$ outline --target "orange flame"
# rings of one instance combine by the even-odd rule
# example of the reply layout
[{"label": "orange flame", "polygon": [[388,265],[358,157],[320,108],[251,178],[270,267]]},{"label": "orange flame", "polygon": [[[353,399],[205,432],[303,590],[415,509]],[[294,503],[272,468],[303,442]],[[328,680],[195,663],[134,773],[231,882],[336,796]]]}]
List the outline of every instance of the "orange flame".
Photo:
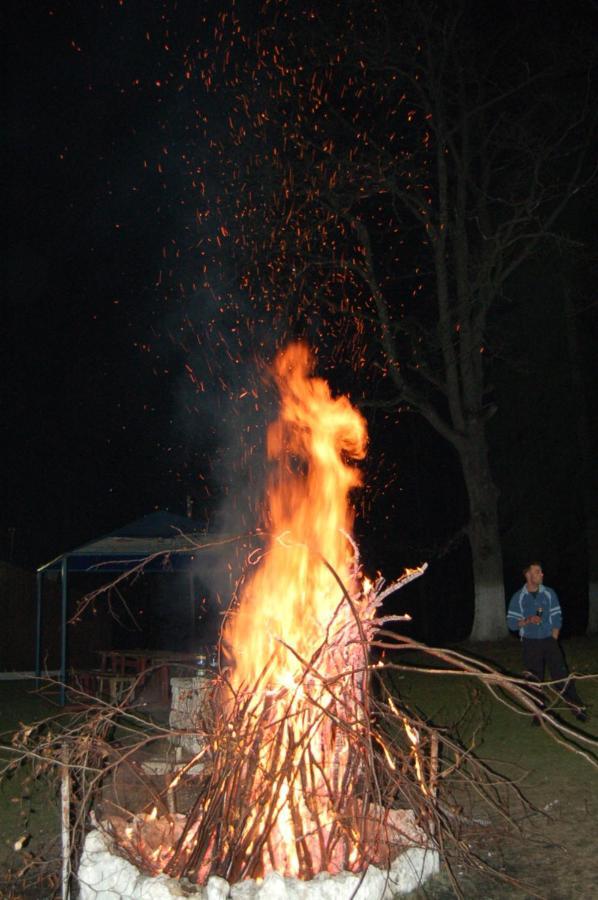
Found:
[{"label": "orange flame", "polygon": [[332,398],[327,382],[311,376],[313,362],[306,346],[295,343],[279,354],[272,369],[281,397],[280,417],[268,428],[268,458],[273,461],[267,492],[268,513],[271,536],[267,552],[241,597],[240,607],[228,630],[227,640],[232,646],[235,662],[234,684],[253,686],[264,672],[268,688],[291,687],[303,672],[303,666],[285,644],[304,660],[309,660],[320,644],[342,596],[338,583],[323,561],[322,556],[337,573],[345,585],[351,587],[353,550],[346,536],[353,524],[353,512],[348,503],[349,491],[361,484],[360,472],[344,460],[364,458],[367,437],[365,420],[344,396]]},{"label": "orange flame", "polygon": [[[306,346],[294,343],[278,355],[271,370],[280,394],[280,414],[268,430],[268,455],[271,465],[266,498],[269,537],[265,547],[251,557],[253,573],[243,589],[238,608],[227,623],[222,637],[234,664],[230,674],[229,716],[224,716],[211,744],[216,773],[221,762],[217,794],[204,796],[201,815],[183,824],[176,814],[155,822],[157,810],[139,816],[123,833],[153,871],[190,872],[200,884],[206,881],[213,866],[212,855],[217,848],[216,865],[238,877],[262,878],[274,869],[281,874],[310,878],[322,871],[358,870],[374,859],[387,863],[389,852],[405,835],[392,821],[396,812],[370,802],[367,786],[373,759],[373,741],[382,751],[389,770],[396,771],[395,748],[372,727],[368,695],[369,645],[378,628],[376,611],[384,597],[423,572],[426,566],[409,571],[387,588],[380,576],[374,584],[362,576],[351,532],[353,521],[350,493],[362,480],[352,461],[364,457],[367,440],[365,421],[345,397],[333,398],[326,382],[313,376],[313,361]],[[403,722],[421,791],[428,796],[419,733],[389,699],[390,709]],[[204,753],[203,749],[169,783],[171,792],[183,774]],[[226,807],[226,814],[215,831],[214,820]]]},{"label": "orange flame", "polygon": [[[365,421],[345,397],[333,398],[326,381],[312,376],[313,361],[306,346],[295,343],[279,354],[272,369],[280,395],[280,416],[269,428],[267,445],[272,467],[266,491],[270,536],[265,554],[241,596],[238,610],[224,633],[234,657],[233,687],[250,695],[249,713],[272,724],[272,733],[263,732],[258,755],[260,778],[278,786],[264,871],[275,863],[277,871],[295,875],[302,869],[296,842],[308,845],[315,872],[320,870],[322,848],[315,835],[331,827],[336,814],[329,797],[340,794],[348,753],[346,739],[332,724],[340,715],[354,727],[367,727],[349,700],[362,688],[364,677],[364,651],[355,635],[355,618],[338,579],[358,606],[363,589],[359,583],[354,547],[349,535],[354,520],[348,493],[362,482],[359,471],[348,462],[364,457],[367,438]],[[264,812],[257,803],[246,826],[262,833]],[[309,751],[311,761],[300,778],[297,774]],[[348,863],[339,855],[338,870]]]}]

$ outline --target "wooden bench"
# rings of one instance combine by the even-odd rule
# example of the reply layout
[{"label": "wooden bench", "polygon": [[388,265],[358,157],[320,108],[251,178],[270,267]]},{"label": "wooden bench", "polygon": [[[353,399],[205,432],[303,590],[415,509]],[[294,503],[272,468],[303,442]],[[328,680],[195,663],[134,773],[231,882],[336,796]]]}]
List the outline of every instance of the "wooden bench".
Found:
[{"label": "wooden bench", "polygon": [[133,695],[135,686],[139,683],[139,675],[105,672],[98,673],[98,694],[114,705],[118,704],[128,694]]}]

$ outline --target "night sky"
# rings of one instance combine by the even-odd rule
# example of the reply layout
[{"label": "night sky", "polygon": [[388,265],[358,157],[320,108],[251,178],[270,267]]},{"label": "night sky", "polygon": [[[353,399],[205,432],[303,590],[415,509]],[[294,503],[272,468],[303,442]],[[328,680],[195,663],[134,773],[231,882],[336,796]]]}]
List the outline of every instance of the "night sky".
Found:
[{"label": "night sky", "polygon": [[[170,172],[167,153],[173,137],[164,130],[174,92],[160,4],[122,4],[116,3],[15,4],[7,17],[11,32],[11,159],[9,241],[5,254],[8,268],[6,344],[3,354],[7,411],[4,415],[7,501],[3,503],[3,542],[14,526],[14,559],[38,564],[61,551],[163,505],[183,513],[186,489],[181,484],[176,384],[182,376],[182,353],[174,362],[165,331],[170,310],[159,285],[166,279],[165,246],[177,238],[178,160]],[[181,78],[180,60],[173,60],[172,69]]]},{"label": "night sky", "polygon": [[[224,379],[205,345],[198,360],[197,334],[209,337],[203,312],[194,311],[201,261],[195,249],[202,235],[202,191],[219,194],[207,162],[206,121],[217,135],[226,129],[227,110],[201,89],[198,66],[187,62],[211,46],[223,2],[89,2],[35,3],[25,0],[4,5],[10,87],[4,170],[8,176],[4,249],[3,443],[4,453],[0,557],[31,569],[62,552],[160,507],[184,514],[186,495],[193,495],[197,518],[214,521],[222,498],[237,489],[226,470],[229,454],[240,455],[240,433],[225,408],[247,388],[261,384],[253,347]],[[556,292],[542,275],[543,259],[521,274],[516,290],[528,298],[522,311],[505,310],[497,329],[513,337],[508,350],[520,367],[500,363],[508,354],[498,341],[495,386],[500,413],[489,430],[494,466],[505,500],[502,507],[508,587],[516,588],[519,568],[528,554],[547,556],[561,591],[572,596],[580,559],[570,553],[585,525],[577,518],[570,476],[579,464],[574,410],[580,391],[571,379]],[[413,565],[434,554],[467,515],[456,459],[431,430],[407,415],[391,427],[370,411],[372,438],[367,489],[357,527],[373,565],[378,540],[380,564]],[[580,369],[590,423],[590,440],[596,448],[595,414],[598,407],[593,347],[598,336],[592,264],[582,263],[576,276],[575,295],[582,298]],[[573,211],[577,235],[585,240],[595,225],[595,186]],[[442,561],[436,586],[450,578],[467,592],[466,562],[459,551]],[[266,389],[258,407],[241,427],[259,451],[261,429],[272,405]],[[555,22],[538,14],[546,5],[531,3],[523,29],[554,29]],[[227,296],[236,274],[221,263],[222,295]],[[595,25],[593,4],[579,3],[582,18]],[[336,386],[359,392],[336,366]],[[196,391],[196,382],[209,373],[213,382],[207,391]],[[205,309],[217,302],[209,291],[201,300]],[[252,4],[243,3],[244,21],[250,24]],[[270,328],[265,315],[258,328]]]}]

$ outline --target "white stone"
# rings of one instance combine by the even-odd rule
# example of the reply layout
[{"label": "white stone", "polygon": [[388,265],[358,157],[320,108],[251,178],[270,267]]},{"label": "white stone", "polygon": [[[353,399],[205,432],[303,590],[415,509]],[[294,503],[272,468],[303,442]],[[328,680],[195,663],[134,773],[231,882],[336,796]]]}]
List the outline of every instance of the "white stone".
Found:
[{"label": "white stone", "polygon": [[169,738],[172,743],[179,746],[192,755],[197,754],[201,750],[204,743],[197,733],[202,710],[205,705],[206,697],[213,682],[205,671],[193,677],[174,677],[170,679],[172,700],[169,718],[169,724],[174,733]]},{"label": "white stone", "polygon": [[230,894],[229,889],[229,884],[225,879],[218,876],[211,876],[208,880],[206,887],[206,900],[227,900]]},{"label": "white stone", "polygon": [[253,900],[255,894],[256,882],[250,879],[248,879],[233,885],[230,889],[230,897],[234,900]]},{"label": "white stone", "polygon": [[168,900],[190,896],[195,900],[390,900],[398,895],[409,893],[439,871],[439,856],[437,850],[411,847],[393,861],[389,873],[370,865],[363,876],[342,872],[334,876],[321,872],[312,881],[303,881],[271,872],[262,881],[246,880],[231,886],[222,877],[210,876],[206,887],[186,887],[184,891],[179,882],[164,875],[154,877],[143,875],[128,861],[112,852],[111,840],[100,831],[95,830],[87,834],[78,872],[81,900]]},{"label": "white stone", "polygon": [[[79,891],[79,900],[170,900],[188,896],[190,891],[184,892],[179,882],[164,875],[154,877],[141,874],[138,869],[127,860],[112,852],[110,839],[100,831],[94,830],[87,835],[78,871]],[[193,895],[197,900],[205,900],[206,896],[204,888],[198,888]],[[228,895],[215,895],[214,900]]]},{"label": "white stone", "polygon": [[[254,884],[254,891],[253,896],[254,900],[284,900],[289,896],[287,889],[286,878],[276,872],[270,872],[264,879],[262,883]],[[233,891],[230,892],[234,895]]]},{"label": "white stone", "polygon": [[389,881],[393,889],[393,894],[405,894],[417,888],[430,877],[438,873],[440,866],[439,855],[437,851],[431,848],[411,847],[405,851],[392,862],[389,875]]}]

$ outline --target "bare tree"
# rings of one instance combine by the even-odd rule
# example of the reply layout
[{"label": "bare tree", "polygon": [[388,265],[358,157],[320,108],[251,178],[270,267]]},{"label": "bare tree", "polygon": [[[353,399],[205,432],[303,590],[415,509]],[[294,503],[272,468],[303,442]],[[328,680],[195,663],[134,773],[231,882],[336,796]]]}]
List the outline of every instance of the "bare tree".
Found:
[{"label": "bare tree", "polygon": [[[523,24],[496,27],[466,0],[441,4],[422,2],[336,5],[307,13],[304,4],[268,4],[254,45],[234,13],[222,31],[219,58],[204,64],[204,78],[212,87],[224,67],[230,107],[227,137],[212,141],[228,174],[215,220],[224,227],[244,265],[241,282],[256,310],[267,311],[276,334],[313,333],[334,354],[343,353],[366,383],[363,403],[419,414],[444,438],[459,458],[469,503],[469,518],[464,530],[471,548],[475,593],[474,640],[494,639],[505,634],[503,574],[497,491],[488,454],[487,423],[496,411],[490,379],[495,311],[510,298],[512,278],[545,242],[559,237],[560,217],[573,197],[593,176],[586,156],[594,130],[590,55],[573,22],[565,36],[558,24],[531,39]],[[240,39],[244,56],[230,51]]]},{"label": "bare tree", "polygon": [[575,303],[569,283],[562,287],[565,326],[569,358],[571,389],[571,402],[575,410],[578,452],[580,465],[574,476],[575,487],[585,526],[584,535],[588,565],[588,616],[587,633],[590,635],[598,633],[598,518],[596,501],[598,497],[598,476],[593,462],[594,454],[587,393],[580,361],[583,355],[579,320],[583,321],[583,314],[592,303],[582,296],[581,302]]}]

